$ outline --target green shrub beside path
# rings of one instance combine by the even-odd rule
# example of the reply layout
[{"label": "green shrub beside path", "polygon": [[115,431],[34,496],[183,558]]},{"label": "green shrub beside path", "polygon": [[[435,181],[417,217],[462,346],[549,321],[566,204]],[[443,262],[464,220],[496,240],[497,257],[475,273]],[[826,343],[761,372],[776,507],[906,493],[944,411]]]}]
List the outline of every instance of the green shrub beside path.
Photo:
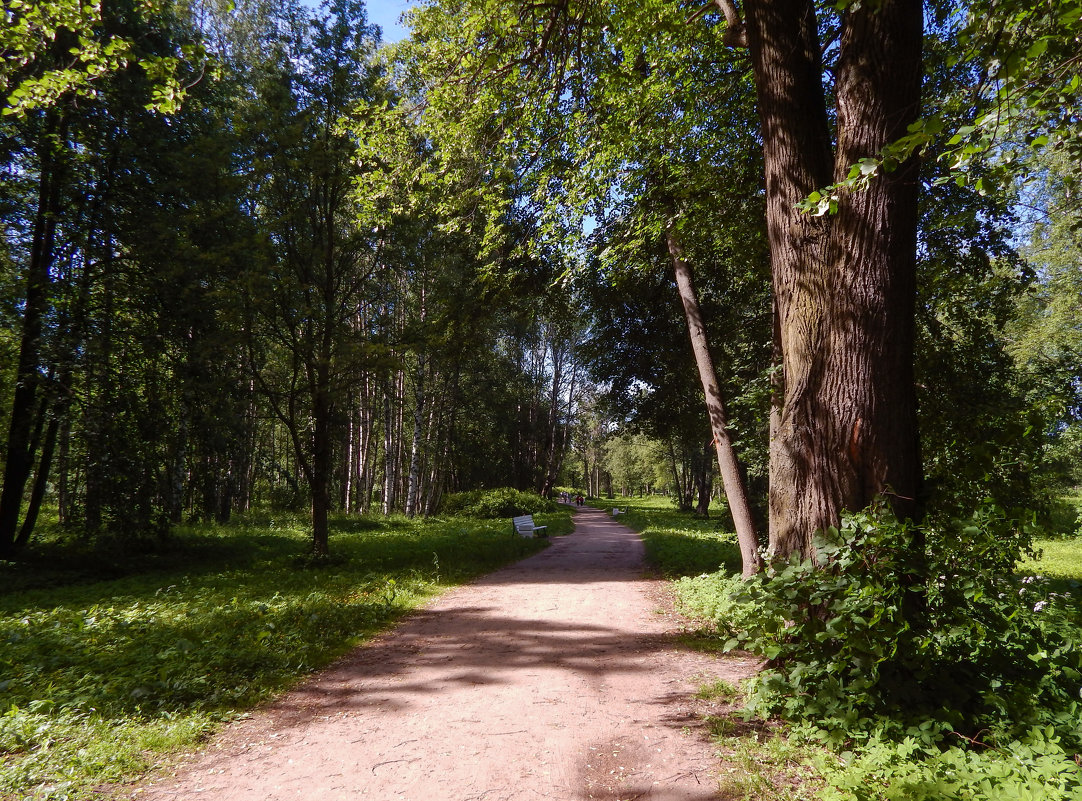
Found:
[{"label": "green shrub beside path", "polygon": [[[954,621],[923,636],[921,654],[938,649],[954,660],[948,675],[976,673],[963,681],[973,696],[966,709],[941,680],[942,706],[921,719],[915,708],[875,705],[873,676],[889,676],[891,654],[875,650],[895,646],[889,635],[867,621],[903,602],[886,592],[893,575],[890,525],[871,521],[863,536],[874,541],[857,555],[879,554],[879,559],[852,562],[842,551],[833,571],[820,575],[795,566],[777,568],[768,594],[760,581],[745,585],[722,549],[730,536],[701,520],[629,499],[617,499],[597,505],[630,509],[624,521],[642,532],[657,569],[673,580],[680,606],[701,621],[720,650],[741,642],[772,661],[746,688],[744,716],[753,720],[780,708],[793,727],[762,720],[753,725],[712,721],[720,751],[743,765],[741,787],[730,789],[761,801],[812,797],[826,800],[995,801],[1018,798],[1070,801],[1082,798],[1082,772],[1075,752],[1082,738],[1078,701],[1082,687],[1075,641],[1082,610],[1082,537],[1037,541],[1044,559],[1022,562],[1021,571],[1047,577],[984,580],[988,558],[1009,553],[1010,521],[989,513],[964,533],[973,539],[972,554],[961,549],[953,581],[931,587],[926,611]],[[852,673],[841,693],[832,695],[828,684],[847,670]],[[974,720],[985,727],[967,737],[966,722]],[[807,605],[816,604],[822,617],[807,617]],[[896,638],[903,645],[910,631],[903,625]],[[929,549],[944,547],[937,540],[930,534]],[[773,757],[780,749],[788,754],[783,762]],[[755,733],[755,742],[733,732]],[[789,599],[789,607],[779,608],[779,598]],[[776,732],[760,742],[760,732]]]}]

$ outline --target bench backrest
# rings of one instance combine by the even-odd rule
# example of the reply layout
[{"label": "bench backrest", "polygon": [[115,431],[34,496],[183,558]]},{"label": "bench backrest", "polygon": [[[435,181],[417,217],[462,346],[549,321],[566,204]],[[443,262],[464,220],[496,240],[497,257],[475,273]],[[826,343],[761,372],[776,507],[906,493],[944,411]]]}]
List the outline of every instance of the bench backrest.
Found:
[{"label": "bench backrest", "polygon": [[534,527],[534,523],[532,515],[523,515],[521,516],[517,516],[513,518],[513,524],[516,528],[525,527]]}]

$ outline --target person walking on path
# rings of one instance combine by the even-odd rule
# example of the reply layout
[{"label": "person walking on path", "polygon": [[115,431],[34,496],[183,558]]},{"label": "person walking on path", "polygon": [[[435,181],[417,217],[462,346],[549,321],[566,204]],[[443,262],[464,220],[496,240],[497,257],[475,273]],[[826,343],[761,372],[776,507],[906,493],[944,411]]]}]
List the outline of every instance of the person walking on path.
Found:
[{"label": "person walking on path", "polygon": [[676,645],[677,623],[672,615],[658,614],[660,582],[644,577],[643,544],[635,533],[594,508],[575,509],[575,531],[534,556],[447,593],[260,712],[230,726],[203,751],[178,766],[174,775],[126,792],[146,801],[201,798],[205,801],[327,801],[405,799],[409,801],[517,801],[633,798],[660,801],[706,801],[717,797],[713,750],[691,711],[691,696],[705,673],[735,681],[750,671],[751,664],[688,651]]}]

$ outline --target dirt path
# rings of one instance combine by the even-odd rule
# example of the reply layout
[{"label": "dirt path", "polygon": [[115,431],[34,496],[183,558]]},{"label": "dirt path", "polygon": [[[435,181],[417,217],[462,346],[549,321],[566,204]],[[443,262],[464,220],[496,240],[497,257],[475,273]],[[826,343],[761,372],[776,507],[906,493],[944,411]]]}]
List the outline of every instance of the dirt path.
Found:
[{"label": "dirt path", "polygon": [[342,801],[356,799],[424,801],[491,801],[599,799],[705,800],[717,798],[713,752],[696,723],[691,696],[704,674],[735,680],[747,674],[750,665],[687,651],[675,645],[676,619],[664,611],[659,583],[643,577],[643,545],[635,533],[594,509],[576,512],[576,532],[536,555],[440,597],[387,634],[361,648],[260,713],[231,726],[202,752],[181,765],[174,776],[124,794],[155,801],[206,799],[214,801]]}]

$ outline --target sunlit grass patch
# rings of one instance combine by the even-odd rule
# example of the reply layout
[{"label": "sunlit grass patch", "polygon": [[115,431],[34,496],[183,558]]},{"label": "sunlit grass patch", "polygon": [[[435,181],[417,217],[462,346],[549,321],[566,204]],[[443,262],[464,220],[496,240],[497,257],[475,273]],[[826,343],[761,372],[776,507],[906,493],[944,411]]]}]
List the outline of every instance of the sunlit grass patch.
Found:
[{"label": "sunlit grass patch", "polygon": [[1082,623],[1082,536],[1073,538],[1041,540],[1035,543],[1040,557],[1036,559],[1026,559],[1018,566],[1021,572],[1045,577],[1049,587],[1059,601],[1073,608],[1075,619]]},{"label": "sunlit grass patch", "polygon": [[697,698],[704,700],[733,701],[741,696],[741,692],[738,687],[723,679],[715,679],[701,685],[695,694]]},{"label": "sunlit grass patch", "polygon": [[1041,554],[1039,559],[1027,559],[1021,565],[1023,571],[1055,577],[1082,581],[1082,537],[1064,539],[1039,540],[1036,545]]},{"label": "sunlit grass patch", "polygon": [[177,750],[198,741],[214,728],[216,717],[197,712],[146,719],[135,718],[117,719],[90,713],[36,713],[13,709],[0,718],[0,754],[4,755],[0,777],[0,791],[5,798],[64,799],[86,797],[90,784],[115,783],[152,767],[154,754]]},{"label": "sunlit grass patch", "polygon": [[739,717],[725,716],[708,720],[709,727],[720,756],[725,761],[718,779],[722,798],[761,801],[811,801],[819,798],[823,787],[817,762],[831,756],[792,740],[780,731],[773,731],[769,727],[744,723]]}]

